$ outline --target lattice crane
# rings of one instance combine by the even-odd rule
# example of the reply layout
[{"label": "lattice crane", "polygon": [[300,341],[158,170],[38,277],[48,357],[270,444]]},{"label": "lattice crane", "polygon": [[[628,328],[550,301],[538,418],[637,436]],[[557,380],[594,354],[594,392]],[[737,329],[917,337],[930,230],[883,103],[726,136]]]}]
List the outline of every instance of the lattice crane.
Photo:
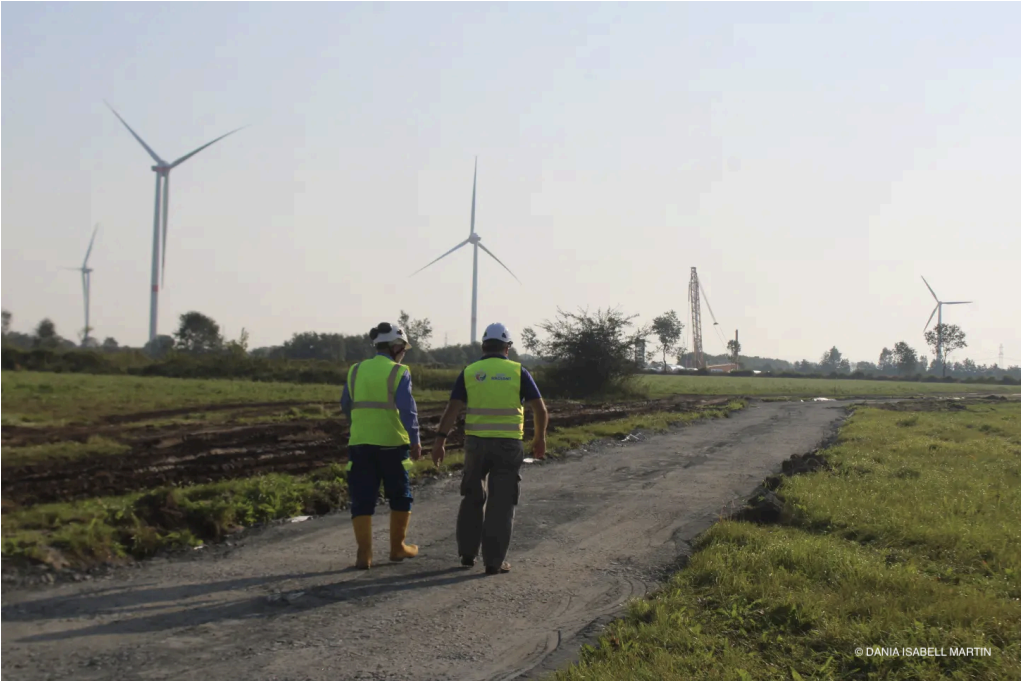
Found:
[{"label": "lattice crane", "polygon": [[717,332],[726,346],[726,340],[718,327],[718,322],[698,277],[696,267],[692,267],[689,288],[689,299],[690,303],[693,338],[693,348],[692,355],[695,369],[702,369],[706,367],[706,363],[702,347],[701,314],[700,310],[701,302],[704,299]]},{"label": "lattice crane", "polygon": [[705,367],[705,361],[702,348],[701,317],[700,308],[700,284],[698,278],[696,267],[692,267],[689,288],[689,296],[693,337],[693,364],[696,369],[701,369]]}]

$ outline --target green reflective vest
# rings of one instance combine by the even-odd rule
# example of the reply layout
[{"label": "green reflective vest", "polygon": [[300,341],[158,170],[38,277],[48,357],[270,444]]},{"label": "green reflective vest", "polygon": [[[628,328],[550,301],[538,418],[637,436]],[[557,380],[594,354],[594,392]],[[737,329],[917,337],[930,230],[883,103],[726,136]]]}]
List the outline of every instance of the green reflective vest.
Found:
[{"label": "green reflective vest", "polygon": [[357,363],[349,369],[347,383],[352,407],[349,445],[373,445],[392,447],[410,445],[410,438],[400,419],[395,397],[400,380],[408,368],[382,355],[377,355],[370,359]]},{"label": "green reflective vest", "polygon": [[524,425],[524,410],[520,400],[521,364],[504,358],[485,358],[468,366],[464,371],[464,381],[468,398],[466,414],[465,433],[469,436],[489,438],[523,439]]}]

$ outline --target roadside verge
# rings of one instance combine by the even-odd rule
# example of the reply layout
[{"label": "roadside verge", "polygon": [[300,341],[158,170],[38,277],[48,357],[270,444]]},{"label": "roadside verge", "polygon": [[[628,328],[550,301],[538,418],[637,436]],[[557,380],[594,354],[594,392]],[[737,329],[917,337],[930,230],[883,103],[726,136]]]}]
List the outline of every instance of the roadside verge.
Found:
[{"label": "roadside verge", "polygon": [[784,475],[770,477],[744,508],[723,519],[698,539],[688,565],[652,597],[631,603],[627,616],[608,625],[596,646],[583,646],[580,662],[558,672],[560,679],[1019,679],[1021,655],[1020,554],[1020,402],[909,403],[859,408],[826,450],[786,461]]}]

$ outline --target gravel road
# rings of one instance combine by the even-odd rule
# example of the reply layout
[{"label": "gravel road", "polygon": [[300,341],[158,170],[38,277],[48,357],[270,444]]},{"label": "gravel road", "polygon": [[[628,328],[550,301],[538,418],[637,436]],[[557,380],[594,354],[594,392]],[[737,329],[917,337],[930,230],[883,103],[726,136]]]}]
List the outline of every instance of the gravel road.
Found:
[{"label": "gravel road", "polygon": [[455,517],[459,499],[456,477],[416,489],[409,541],[420,545],[420,557],[397,564],[387,562],[387,508],[379,508],[374,531],[377,563],[368,573],[350,569],[356,548],[347,513],[270,527],[228,546],[198,550],[185,558],[154,560],[103,579],[42,589],[5,589],[2,598],[2,675],[4,679],[504,679],[539,676],[574,659],[581,643],[621,610],[626,601],[652,591],[689,550],[689,541],[714,522],[724,508],[746,496],[788,456],[813,450],[841,421],[847,402],[756,403],[729,418],[702,423],[634,443],[601,445],[559,461],[524,465],[523,488],[510,554],[512,573],[485,577],[481,564],[470,570],[459,569],[455,551]]}]

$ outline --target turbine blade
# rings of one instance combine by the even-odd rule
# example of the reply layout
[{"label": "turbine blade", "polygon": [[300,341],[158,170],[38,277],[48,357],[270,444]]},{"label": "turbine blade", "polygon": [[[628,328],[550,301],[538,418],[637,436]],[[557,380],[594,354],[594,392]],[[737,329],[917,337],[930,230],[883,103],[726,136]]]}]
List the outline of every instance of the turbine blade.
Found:
[{"label": "turbine blade", "polygon": [[141,144],[151,157],[158,165],[162,165],[165,163],[142,139],[113,108],[109,103],[104,100],[105,103],[139,143]]},{"label": "turbine blade", "polygon": [[83,264],[83,269],[87,267],[88,260],[92,250],[99,225],[98,223],[94,228],[94,231],[91,238]]},{"label": "turbine blade", "polygon": [[513,276],[519,283],[523,283],[518,279],[514,273],[480,242],[479,241],[477,245],[483,250],[497,262]]},{"label": "turbine blade", "polygon": [[973,302],[971,301],[955,301],[953,302],[943,302],[944,305],[963,304],[968,304]]},{"label": "turbine blade", "polygon": [[441,256],[432,261],[420,269],[414,272],[411,276],[415,275],[422,271],[431,265],[437,262],[470,242],[469,238],[468,240],[461,241],[459,244],[448,251]]},{"label": "turbine blade", "polygon": [[475,231],[476,196],[476,186],[477,164],[477,158],[475,155],[475,161],[473,185],[472,196],[472,208],[471,219],[470,236],[474,235]]},{"label": "turbine blade", "polygon": [[168,227],[169,188],[170,173],[169,170],[164,176],[163,208],[162,225],[161,267],[161,288],[164,288],[164,279],[166,267],[166,246]]},{"label": "turbine blade", "polygon": [[930,291],[932,296],[934,297],[935,301],[940,302],[932,288],[925,279],[926,278],[921,276],[924,282]]},{"label": "turbine blade", "polygon": [[925,332],[929,327],[932,320],[937,311],[940,306],[939,302],[938,305],[934,308],[928,321],[925,326],[923,331]]},{"label": "turbine blade", "polygon": [[170,164],[170,168],[176,167],[201,151],[221,140],[248,126],[242,126],[223,135],[205,144],[182,157]]}]

